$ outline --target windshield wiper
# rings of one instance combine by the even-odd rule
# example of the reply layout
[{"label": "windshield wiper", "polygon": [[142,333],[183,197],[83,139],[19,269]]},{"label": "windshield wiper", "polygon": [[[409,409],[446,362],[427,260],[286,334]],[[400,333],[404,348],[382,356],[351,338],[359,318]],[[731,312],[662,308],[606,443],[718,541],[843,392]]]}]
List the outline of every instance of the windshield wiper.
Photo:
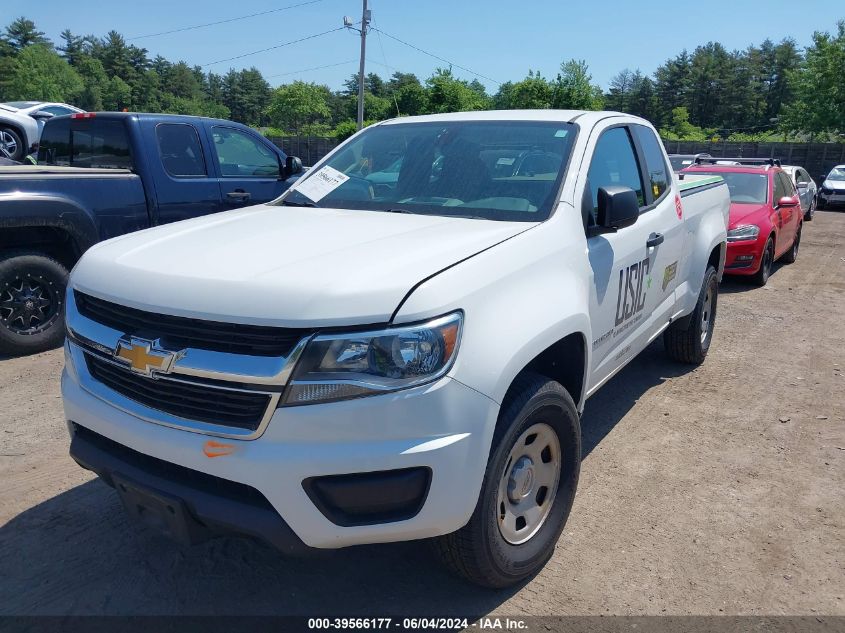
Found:
[{"label": "windshield wiper", "polygon": [[280,202],[284,206],[303,207],[318,208],[317,204],[309,201],[305,202],[295,202],[286,199]]},{"label": "windshield wiper", "polygon": [[390,209],[386,209],[386,212],[392,213],[411,214],[416,214],[418,213],[404,208],[388,208]]}]

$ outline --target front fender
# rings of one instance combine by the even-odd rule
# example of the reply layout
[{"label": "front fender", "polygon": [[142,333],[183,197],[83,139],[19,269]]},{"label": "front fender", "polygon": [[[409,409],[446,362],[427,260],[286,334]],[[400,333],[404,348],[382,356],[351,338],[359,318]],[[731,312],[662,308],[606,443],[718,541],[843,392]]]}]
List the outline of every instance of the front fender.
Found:
[{"label": "front fender", "polygon": [[[578,334],[586,341],[592,340],[589,318],[589,285],[591,276],[586,255],[586,245],[580,217],[569,220],[567,207],[549,220],[441,273],[417,287],[397,312],[394,322],[400,323],[417,321],[458,309],[463,310],[465,315],[461,346],[450,376],[501,404],[514,377],[543,351],[569,334]],[[589,375],[590,347],[585,344],[586,357],[572,360],[584,366],[584,376]],[[583,388],[577,403],[579,410],[583,403]]]}]

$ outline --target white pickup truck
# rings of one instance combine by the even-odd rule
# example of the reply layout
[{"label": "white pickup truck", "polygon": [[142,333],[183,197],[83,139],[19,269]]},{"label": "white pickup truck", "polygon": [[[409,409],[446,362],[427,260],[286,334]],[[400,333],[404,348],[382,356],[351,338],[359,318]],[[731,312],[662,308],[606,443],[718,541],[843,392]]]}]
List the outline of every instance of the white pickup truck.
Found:
[{"label": "white pickup truck", "polygon": [[145,230],[98,244],[88,251],[73,270],[68,287],[66,362],[62,385],[73,458],[116,488],[129,513],[187,543],[224,533],[254,536],[287,552],[430,537],[448,566],[478,584],[495,587],[511,585],[539,570],[551,555],[574,501],[581,457],[580,415],[586,399],[661,334],[671,358],[700,364],[710,347],[725,253],[729,192],[720,177],[676,179],[652,125],[620,113],[540,110],[466,113],[404,118],[373,125],[339,146],[280,199],[266,204]]}]

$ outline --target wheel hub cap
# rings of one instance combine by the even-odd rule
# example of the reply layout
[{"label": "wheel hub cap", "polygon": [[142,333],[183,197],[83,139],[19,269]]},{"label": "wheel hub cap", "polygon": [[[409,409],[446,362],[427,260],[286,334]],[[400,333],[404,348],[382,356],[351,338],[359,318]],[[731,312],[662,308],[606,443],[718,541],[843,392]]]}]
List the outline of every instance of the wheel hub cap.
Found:
[{"label": "wheel hub cap", "polygon": [[532,459],[527,456],[522,456],[513,467],[508,482],[508,497],[512,502],[517,503],[522,499],[528,496],[533,488],[535,479]]},{"label": "wheel hub cap", "polygon": [[521,434],[512,447],[502,474],[498,489],[496,511],[500,533],[507,542],[516,545],[526,542],[540,530],[549,514],[558,489],[562,463],[560,443],[556,432],[547,423],[538,423],[531,426]]}]

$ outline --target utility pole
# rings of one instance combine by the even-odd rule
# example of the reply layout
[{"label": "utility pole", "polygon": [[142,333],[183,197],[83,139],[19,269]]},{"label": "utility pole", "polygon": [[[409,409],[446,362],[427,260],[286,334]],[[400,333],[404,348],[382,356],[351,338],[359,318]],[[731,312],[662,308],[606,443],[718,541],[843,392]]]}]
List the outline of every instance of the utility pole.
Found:
[{"label": "utility pole", "polygon": [[364,113],[364,91],[365,69],[366,37],[371,19],[371,12],[368,8],[368,0],[363,0],[363,7],[361,25],[361,29],[355,29],[351,18],[344,17],[344,26],[359,31],[361,39],[358,85],[357,130],[363,129]]}]

